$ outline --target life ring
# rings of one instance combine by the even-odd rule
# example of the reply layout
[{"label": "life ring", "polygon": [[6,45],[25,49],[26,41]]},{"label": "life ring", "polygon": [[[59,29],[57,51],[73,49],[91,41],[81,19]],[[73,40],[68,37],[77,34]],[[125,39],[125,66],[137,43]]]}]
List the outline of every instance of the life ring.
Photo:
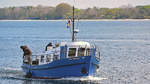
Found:
[{"label": "life ring", "polygon": [[87,71],[85,67],[84,66],[81,70],[82,75],[83,74],[87,74]]}]

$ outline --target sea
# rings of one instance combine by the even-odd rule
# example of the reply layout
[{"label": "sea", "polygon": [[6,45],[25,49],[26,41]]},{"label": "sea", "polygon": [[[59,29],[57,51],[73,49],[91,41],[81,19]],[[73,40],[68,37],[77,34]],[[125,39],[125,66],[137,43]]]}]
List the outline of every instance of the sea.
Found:
[{"label": "sea", "polygon": [[101,53],[101,60],[99,65],[100,67],[94,76],[86,77],[73,78],[50,79],[39,79],[25,78],[22,69],[21,70],[23,52],[20,48],[21,45],[27,45],[34,53],[41,52],[45,50],[45,46],[50,42],[57,43],[64,41],[71,42],[71,29],[66,27],[67,21],[0,21],[0,84],[150,84],[150,20],[124,20],[120,21],[116,20],[112,21],[92,21],[77,21],[75,24],[76,28],[80,30],[76,37],[77,40],[86,41],[92,43],[98,47]]}]

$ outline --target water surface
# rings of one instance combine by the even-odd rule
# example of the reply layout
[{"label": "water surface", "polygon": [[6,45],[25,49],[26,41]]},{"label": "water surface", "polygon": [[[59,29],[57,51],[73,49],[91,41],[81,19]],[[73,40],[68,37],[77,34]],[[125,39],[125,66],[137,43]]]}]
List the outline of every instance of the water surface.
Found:
[{"label": "water surface", "polygon": [[21,45],[28,45],[33,52],[40,52],[44,50],[46,45],[50,42],[71,41],[71,35],[70,30],[66,28],[66,21],[0,21],[0,58],[0,80],[1,84],[61,84],[71,84],[69,83],[76,84],[95,84],[99,83],[104,84],[149,84],[150,78],[150,53],[149,55],[150,49],[150,21],[81,21],[80,23],[76,23],[76,27],[80,29],[80,32],[77,37],[80,40],[89,41],[87,42],[95,43],[100,49],[101,53],[101,57],[100,68],[94,77],[84,78],[71,78],[55,80],[46,80],[32,79],[28,79],[24,78],[24,76],[20,67],[22,63],[22,56],[23,52],[20,48]]}]

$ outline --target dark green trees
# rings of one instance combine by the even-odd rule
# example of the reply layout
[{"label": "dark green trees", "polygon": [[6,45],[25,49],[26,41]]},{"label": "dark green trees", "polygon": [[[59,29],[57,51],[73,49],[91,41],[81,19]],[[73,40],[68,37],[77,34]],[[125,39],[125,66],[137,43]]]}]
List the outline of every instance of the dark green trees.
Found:
[{"label": "dark green trees", "polygon": [[[34,7],[30,6],[24,7],[14,7],[4,8],[0,8],[0,20],[4,19],[17,20],[31,19],[42,20],[62,19],[65,19],[72,16],[72,6],[69,6],[71,5],[64,3],[60,3],[62,4],[59,4],[55,7],[47,7],[39,5],[40,6]],[[75,16],[77,16],[81,18],[82,19],[150,19],[150,5],[146,5],[148,6],[140,6],[134,7],[130,6],[126,6],[119,8],[98,8],[96,7],[84,9],[75,9]]]},{"label": "dark green trees", "polygon": [[69,5],[65,3],[62,3],[56,6],[56,16],[57,14],[56,19],[61,19],[65,18],[65,17],[67,14],[72,12],[72,7]]}]

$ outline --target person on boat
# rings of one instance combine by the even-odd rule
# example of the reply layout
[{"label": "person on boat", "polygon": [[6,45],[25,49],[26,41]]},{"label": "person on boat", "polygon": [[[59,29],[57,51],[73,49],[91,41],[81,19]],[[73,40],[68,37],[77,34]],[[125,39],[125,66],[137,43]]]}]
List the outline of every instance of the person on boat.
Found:
[{"label": "person on boat", "polygon": [[30,49],[26,46],[20,46],[20,47],[23,51],[24,52],[23,56],[23,60],[25,58],[27,58],[29,64],[31,65],[32,63],[32,53]]},{"label": "person on boat", "polygon": [[50,50],[54,47],[53,46],[51,42],[46,46],[45,51]]}]

